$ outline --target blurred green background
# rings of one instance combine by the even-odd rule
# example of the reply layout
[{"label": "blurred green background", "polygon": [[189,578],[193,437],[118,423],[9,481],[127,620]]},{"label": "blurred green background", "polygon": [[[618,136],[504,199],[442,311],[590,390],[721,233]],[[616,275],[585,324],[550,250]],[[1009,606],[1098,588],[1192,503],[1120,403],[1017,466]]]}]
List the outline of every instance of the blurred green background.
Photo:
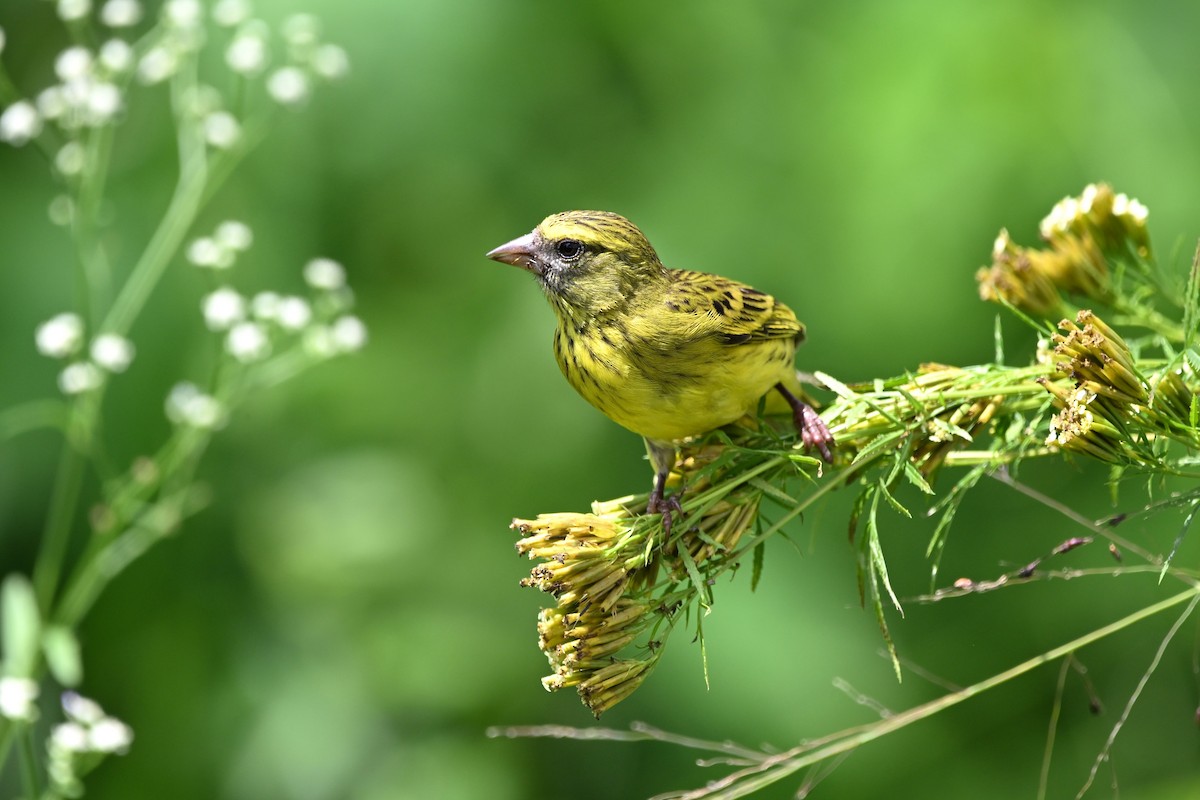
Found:
[{"label": "blurred green background", "polygon": [[[530,277],[481,255],[559,209],[614,209],[641,225],[668,265],[721,272],[776,294],[799,312],[811,334],[798,363],[851,381],[897,374],[924,361],[971,364],[992,359],[994,309],[977,301],[973,279],[1001,226],[1028,245],[1053,202],[1099,179],[1146,202],[1159,256],[1182,271],[1200,230],[1200,88],[1196,39],[1200,6],[1078,2],[661,3],[455,0],[257,1],[266,20],[310,10],[352,57],[352,75],[285,120],[203,214],[198,231],[235,217],[254,227],[256,243],[233,277],[241,290],[300,288],[300,265],[316,254],[344,261],[373,341],[366,350],[253,399],[219,437],[201,472],[215,503],[129,570],[106,594],[83,628],[87,693],[136,729],[131,753],[106,763],[89,782],[89,797],[256,798],[637,798],[719,777],[668,745],[487,740],[488,725],[591,722],[572,693],[545,694],[533,621],[543,598],[516,585],[529,565],[514,558],[508,520],[649,488],[641,443],[577,398],[550,357],[551,313]],[[837,677],[896,712],[942,691],[913,673],[897,686],[871,615],[859,609],[843,492],[770,544],[763,584],[752,595],[746,574],[716,587],[716,609],[705,624],[712,689],[706,691],[698,647],[680,630],[651,680],[603,721],[618,728],[638,719],[683,734],[784,747],[877,717],[832,686]],[[817,789],[825,797],[1032,797],[1036,790],[1058,669],[1053,666],[860,750]],[[1177,590],[1135,576],[1037,584],[925,607],[911,602],[892,629],[903,657],[960,686],[983,678]],[[72,304],[72,248],[45,213],[56,188],[35,150],[0,148],[0,405],[54,394],[55,365],[33,350],[34,326]],[[1097,796],[1194,797],[1198,786],[1196,627],[1190,623],[1167,653],[1099,774]],[[152,450],[166,432],[161,400],[170,384],[196,374],[212,350],[196,309],[205,284],[180,258],[132,332],[140,357],[108,394],[109,442],[118,461]],[[1165,615],[1080,653],[1105,710],[1091,715],[1080,679],[1068,678],[1049,796],[1074,796],[1170,622]],[[1053,512],[992,482],[968,498],[947,551],[941,579],[994,577],[1080,532]],[[119,128],[111,227],[120,255],[136,253],[169,196],[175,157],[160,112],[140,111]],[[60,440],[42,431],[0,445],[0,571],[29,570]],[[7,69],[29,95],[50,83],[54,56],[68,41],[45,0],[5,0],[0,9]],[[884,539],[898,593],[909,597],[928,589],[928,521],[886,518]],[[1112,511],[1098,467],[1031,464],[1022,477],[1092,518]],[[1165,515],[1129,524],[1123,533],[1154,551],[1169,549],[1180,519]],[[1011,362],[1028,360],[1032,340],[1006,317]],[[1099,543],[1061,561],[1079,567],[1112,564]],[[138,91],[130,104],[162,109],[162,88]],[[1144,502],[1140,486],[1127,485],[1121,509]],[[786,781],[761,796],[792,797],[798,781]]]}]

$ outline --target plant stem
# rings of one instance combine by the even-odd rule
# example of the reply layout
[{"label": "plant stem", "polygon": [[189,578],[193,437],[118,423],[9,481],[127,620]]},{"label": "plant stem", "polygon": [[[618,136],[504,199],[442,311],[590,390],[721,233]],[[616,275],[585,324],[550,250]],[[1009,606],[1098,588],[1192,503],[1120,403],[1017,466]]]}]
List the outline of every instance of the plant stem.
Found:
[{"label": "plant stem", "polygon": [[20,723],[16,734],[19,741],[22,781],[29,798],[40,798],[41,792],[39,773],[39,767],[33,742],[33,726],[29,723]]},{"label": "plant stem", "polygon": [[195,62],[193,58],[172,78],[171,91],[178,127],[178,145],[180,160],[180,174],[169,206],[146,248],[104,320],[103,330],[121,335],[126,334],[182,242],[200,207],[208,175],[205,140],[199,126],[189,119],[183,107],[185,96],[195,84]]},{"label": "plant stem", "polygon": [[[45,616],[49,615],[58,583],[83,482],[85,462],[84,454],[69,441],[63,444],[50,503],[50,507],[43,533],[41,547],[33,572],[33,582],[40,612]],[[77,404],[72,416],[77,417],[85,412]]]}]

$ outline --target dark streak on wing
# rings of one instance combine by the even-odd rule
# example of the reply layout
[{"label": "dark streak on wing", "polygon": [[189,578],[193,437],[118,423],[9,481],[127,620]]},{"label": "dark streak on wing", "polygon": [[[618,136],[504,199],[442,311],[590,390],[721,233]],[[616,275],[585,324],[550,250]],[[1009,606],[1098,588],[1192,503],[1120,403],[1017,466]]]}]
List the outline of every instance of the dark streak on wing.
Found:
[{"label": "dark streak on wing", "polygon": [[708,334],[729,345],[739,345],[754,341],[792,338],[799,342],[804,339],[804,327],[788,307],[775,301],[773,297],[746,285],[718,276],[693,271],[671,270],[673,282],[664,301],[665,307],[674,312],[691,316],[693,322],[698,319],[702,322],[701,335]]}]

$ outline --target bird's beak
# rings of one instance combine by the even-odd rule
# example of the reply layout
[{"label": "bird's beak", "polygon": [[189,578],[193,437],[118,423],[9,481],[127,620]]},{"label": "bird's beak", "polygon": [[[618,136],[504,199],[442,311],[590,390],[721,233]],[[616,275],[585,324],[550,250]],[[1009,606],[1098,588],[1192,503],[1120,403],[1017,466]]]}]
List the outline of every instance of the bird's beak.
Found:
[{"label": "bird's beak", "polygon": [[524,268],[538,274],[542,273],[542,266],[536,255],[537,249],[536,232],[532,232],[498,247],[487,253],[487,257],[496,261]]}]

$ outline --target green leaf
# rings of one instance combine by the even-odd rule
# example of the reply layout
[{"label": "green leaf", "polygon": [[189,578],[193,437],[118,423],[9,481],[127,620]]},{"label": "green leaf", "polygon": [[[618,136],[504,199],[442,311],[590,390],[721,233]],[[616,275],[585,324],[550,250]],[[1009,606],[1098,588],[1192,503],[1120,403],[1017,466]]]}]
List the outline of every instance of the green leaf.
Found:
[{"label": "green leaf", "polygon": [[908,480],[922,492],[929,495],[934,495],[935,492],[925,478],[911,461],[906,459],[904,463],[904,473]]},{"label": "green leaf", "polygon": [[76,687],[81,683],[83,670],[79,643],[73,632],[64,626],[54,625],[46,628],[42,635],[42,646],[50,672],[59,683],[67,687]]},{"label": "green leaf", "polygon": [[880,631],[885,643],[885,647],[890,657],[896,677],[898,682],[902,682],[901,666],[893,639],[890,634],[882,604],[874,571],[871,571],[872,599],[872,605]]},{"label": "green leaf", "polygon": [[0,587],[0,621],[3,629],[0,633],[6,673],[14,677],[31,677],[36,670],[41,624],[36,598],[32,585],[25,576],[15,573],[6,577]]},{"label": "green leaf", "polygon": [[753,593],[756,589],[762,574],[765,555],[765,542],[760,542],[754,549],[753,554],[751,580],[751,589]]},{"label": "green leaf", "polygon": [[[872,499],[872,504],[867,520],[864,551],[863,555],[868,562],[865,568],[869,581],[872,608],[874,612],[898,681],[902,681],[899,659],[887,624],[879,585],[881,580],[896,607],[903,613],[891,587],[878,537],[876,514],[879,494],[875,493]],[[860,586],[862,572],[864,567],[860,556]]]},{"label": "green leaf", "polygon": [[746,482],[786,507],[793,508],[800,503],[782,490],[759,477],[756,477]]},{"label": "green leaf", "polygon": [[1183,322],[1184,344],[1185,350],[1189,350],[1196,332],[1197,325],[1200,324],[1200,245],[1198,245],[1189,273],[1184,294],[1184,313]]},{"label": "green leaf", "polygon": [[869,552],[873,575],[877,575],[895,608],[903,615],[904,611],[891,585],[877,530],[873,523],[873,514],[868,524],[868,532]]},{"label": "green leaf", "polygon": [[1167,572],[1173,559],[1182,543],[1184,536],[1190,528],[1198,512],[1200,512],[1200,503],[1193,505],[1184,521],[1182,526],[1174,542],[1171,550],[1164,561],[1159,576],[1159,583],[1161,583]]},{"label": "green leaf", "polygon": [[707,610],[711,606],[711,602],[708,585],[703,578],[695,562],[685,548],[679,546],[678,551],[680,559],[683,563],[694,588],[699,598],[700,605]]},{"label": "green leaf", "polygon": [[866,460],[872,455],[888,447],[892,446],[903,437],[907,435],[907,430],[900,430],[895,432],[877,437],[873,440],[865,447],[857,453],[851,464],[855,465]]},{"label": "green leaf", "polygon": [[896,500],[888,489],[885,482],[879,481],[879,487],[880,491],[890,506],[898,513],[910,519],[913,517],[910,511]]}]

